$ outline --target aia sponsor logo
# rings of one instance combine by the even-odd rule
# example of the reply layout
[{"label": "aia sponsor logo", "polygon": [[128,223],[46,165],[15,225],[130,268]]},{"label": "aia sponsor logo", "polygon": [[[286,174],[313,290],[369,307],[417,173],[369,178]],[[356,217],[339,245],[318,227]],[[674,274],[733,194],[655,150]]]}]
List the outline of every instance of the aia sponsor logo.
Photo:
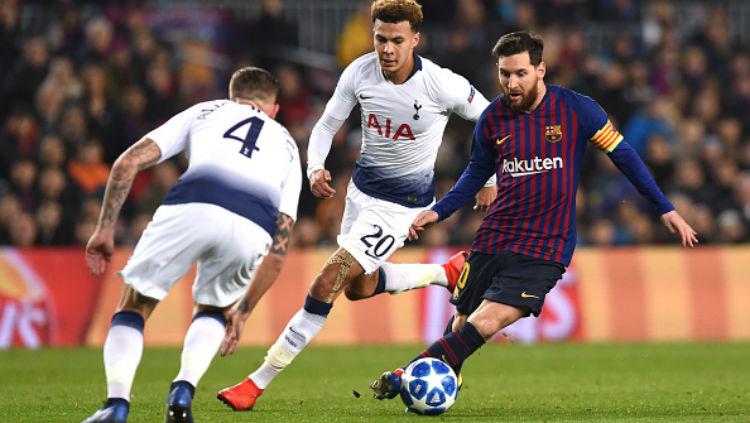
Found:
[{"label": "aia sponsor logo", "polygon": [[375,114],[369,114],[366,128],[375,130],[379,136],[397,141],[401,139],[415,140],[411,127],[406,123],[401,124],[393,131],[394,126],[390,118],[385,118],[384,122],[379,121]]}]

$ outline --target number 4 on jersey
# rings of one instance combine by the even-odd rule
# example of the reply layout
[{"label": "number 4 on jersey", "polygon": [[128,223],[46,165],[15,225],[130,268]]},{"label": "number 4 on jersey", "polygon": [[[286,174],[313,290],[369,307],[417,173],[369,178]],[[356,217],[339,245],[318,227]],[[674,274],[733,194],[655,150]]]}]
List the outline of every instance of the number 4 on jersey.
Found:
[{"label": "number 4 on jersey", "polygon": [[[262,128],[265,122],[261,119],[257,117],[252,117],[241,121],[230,128],[224,133],[223,138],[228,138],[237,140],[243,143],[242,147],[239,153],[244,155],[250,158],[255,150],[259,151],[259,148],[255,144]],[[234,132],[246,125],[249,125],[244,139],[237,136]]]}]

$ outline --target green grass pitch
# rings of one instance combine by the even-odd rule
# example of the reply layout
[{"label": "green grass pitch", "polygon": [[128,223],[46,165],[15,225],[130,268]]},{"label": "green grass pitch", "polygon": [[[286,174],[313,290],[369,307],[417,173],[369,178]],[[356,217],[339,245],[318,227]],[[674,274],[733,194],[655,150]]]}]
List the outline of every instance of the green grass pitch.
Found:
[{"label": "green grass pitch", "polygon": [[[556,422],[588,421],[593,422],[745,422],[750,421],[750,344],[744,343],[676,344],[552,344],[532,346],[508,345],[488,345],[468,361],[464,369],[464,386],[454,407],[441,417],[425,417],[404,413],[400,400],[376,401],[369,394],[368,382],[383,371],[406,361],[420,350],[419,346],[310,347],[266,391],[253,412],[233,412],[215,399],[216,390],[239,381],[262,361],[265,348],[242,349],[230,358],[216,358],[197,391],[193,411],[197,422],[357,422],[428,421],[465,422],[529,421]],[[101,349],[58,349],[37,351],[15,350],[0,352],[0,422],[79,422],[100,406],[105,394]],[[130,422],[162,422],[167,388],[178,369],[179,349],[146,348],[134,385]]]}]

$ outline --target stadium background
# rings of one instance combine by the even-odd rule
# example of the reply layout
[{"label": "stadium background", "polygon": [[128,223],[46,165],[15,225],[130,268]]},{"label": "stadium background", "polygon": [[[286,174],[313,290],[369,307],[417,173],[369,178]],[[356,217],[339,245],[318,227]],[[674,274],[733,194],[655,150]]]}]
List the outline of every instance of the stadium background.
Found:
[{"label": "stadium background", "polygon": [[[239,65],[256,64],[272,70],[281,82],[281,120],[290,130],[304,155],[310,131],[332,91],[341,68],[372,47],[367,3],[338,0],[191,1],[61,2],[1,0],[0,5],[0,221],[0,346],[101,345],[121,283],[113,273],[127,258],[145,224],[186,163],[178,158],[139,175],[123,211],[117,237],[120,248],[108,275],[98,280],[86,274],[81,247],[93,230],[109,167],[119,153],[150,129],[196,101],[225,97],[227,77]],[[750,13],[750,3],[739,1],[548,0],[542,1],[424,0],[425,19],[419,53],[469,78],[489,99],[498,94],[490,50],[498,35],[520,28],[532,28],[545,34],[549,82],[576,89],[597,99],[650,167],[656,179],[686,219],[697,229],[702,246],[693,251],[681,251],[628,183],[602,154],[590,150],[578,196],[579,247],[569,272],[550,297],[541,319],[524,321],[507,331],[509,338],[523,342],[564,339],[588,341],[750,339]],[[344,197],[317,202],[304,187],[289,260],[279,282],[264,299],[248,325],[244,342],[269,345],[299,306],[307,286],[334,245]],[[340,300],[318,342],[343,343],[425,342],[439,334],[450,311],[444,290],[430,289],[353,304]],[[467,209],[428,231],[418,244],[397,254],[393,260],[439,262],[470,241],[482,215]],[[147,344],[178,345],[191,318],[189,282],[183,281],[157,310],[146,332]],[[451,187],[467,161],[471,125],[456,118],[448,127],[437,163],[439,195]],[[342,193],[359,148],[359,119],[357,111],[337,135],[327,163]]]}]

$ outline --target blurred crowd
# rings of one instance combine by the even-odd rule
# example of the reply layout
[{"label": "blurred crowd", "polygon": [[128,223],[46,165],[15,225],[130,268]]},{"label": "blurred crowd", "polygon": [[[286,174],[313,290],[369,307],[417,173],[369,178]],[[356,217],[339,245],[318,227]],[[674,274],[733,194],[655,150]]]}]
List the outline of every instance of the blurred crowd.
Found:
[{"label": "blurred crowd", "polygon": [[[83,7],[63,1],[41,20],[29,11],[41,2],[0,1],[0,244],[19,246],[82,245],[93,231],[110,166],[119,154],[148,131],[196,101],[224,97],[227,77],[235,67],[252,63],[272,70],[281,84],[279,119],[298,141],[304,162],[309,133],[334,89],[338,71],[287,60],[286,54],[298,47],[299,27],[285,12],[282,0],[261,0],[260,12],[247,18],[233,16],[221,23],[227,42],[207,48],[228,58],[225,69],[214,72],[211,89],[193,89],[203,72],[184,73],[191,41],[162,35],[150,9],[136,2],[96,2]],[[499,93],[490,48],[501,34],[518,29],[534,29],[545,35],[546,82],[573,88],[596,99],[650,168],[660,186],[705,243],[750,242],[750,49],[730,36],[727,9],[712,2],[696,3],[698,20],[688,29],[678,25],[672,2],[628,0],[422,0],[426,19],[418,53],[467,77],[489,100]],[[578,196],[579,243],[590,245],[619,245],[673,242],[652,211],[604,155],[592,148],[587,155]],[[339,228],[345,191],[360,144],[360,118],[357,110],[336,136],[327,163],[339,193],[333,200],[319,201],[304,186],[293,240],[297,246],[332,245]],[[185,158],[175,158],[138,175],[122,213],[117,236],[119,243],[134,244],[164,195],[185,167]],[[439,196],[452,186],[467,163],[472,123],[453,118],[445,133],[436,168]],[[372,48],[368,1],[348,19],[338,37],[335,57],[340,69]],[[444,224],[432,227],[420,241],[424,246],[468,245],[483,215],[466,206]],[[623,30],[596,49],[587,37],[587,24],[610,24]]]}]

